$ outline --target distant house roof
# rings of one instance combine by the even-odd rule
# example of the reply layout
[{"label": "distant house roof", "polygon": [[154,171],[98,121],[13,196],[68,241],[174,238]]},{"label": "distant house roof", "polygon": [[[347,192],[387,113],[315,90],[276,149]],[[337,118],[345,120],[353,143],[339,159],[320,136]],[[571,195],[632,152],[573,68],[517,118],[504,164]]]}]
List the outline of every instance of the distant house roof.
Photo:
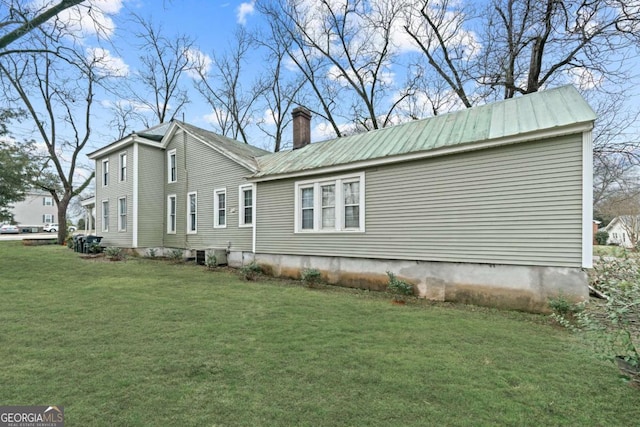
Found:
[{"label": "distant house roof", "polygon": [[405,159],[431,156],[480,148],[477,143],[489,143],[495,145],[526,141],[567,134],[591,128],[596,117],[594,112],[573,86],[564,86],[559,88],[534,93],[506,100],[390,127],[312,144],[296,150],[275,153],[257,158],[259,171],[254,176],[255,180],[271,179],[310,172],[316,173],[326,169],[349,166],[358,167],[364,162],[383,159],[390,162]]}]

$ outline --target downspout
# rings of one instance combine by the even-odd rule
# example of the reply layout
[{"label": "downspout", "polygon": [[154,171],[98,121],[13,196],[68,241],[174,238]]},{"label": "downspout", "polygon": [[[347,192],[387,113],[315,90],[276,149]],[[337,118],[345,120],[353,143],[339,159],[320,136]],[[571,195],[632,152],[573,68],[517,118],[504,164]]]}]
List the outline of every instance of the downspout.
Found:
[{"label": "downspout", "polygon": [[139,149],[138,143],[134,141],[133,148],[133,198],[132,205],[133,203],[132,212],[133,218],[132,245],[133,249],[138,247],[138,206],[139,196],[138,175],[139,169],[138,165]]},{"label": "downspout", "polygon": [[256,250],[257,234],[257,212],[258,208],[257,203],[257,183],[253,183],[253,203],[254,209],[253,216],[252,239],[252,250],[254,257],[255,261]]}]

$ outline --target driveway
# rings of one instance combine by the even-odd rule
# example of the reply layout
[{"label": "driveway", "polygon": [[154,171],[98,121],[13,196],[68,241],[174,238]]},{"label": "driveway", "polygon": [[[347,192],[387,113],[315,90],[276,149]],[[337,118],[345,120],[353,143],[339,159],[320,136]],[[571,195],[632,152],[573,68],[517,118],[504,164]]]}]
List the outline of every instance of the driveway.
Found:
[{"label": "driveway", "polygon": [[32,233],[10,234],[0,234],[0,242],[5,241],[13,241],[26,239],[31,238],[53,238],[51,239],[57,238],[57,233],[48,233],[45,232],[41,233]]}]

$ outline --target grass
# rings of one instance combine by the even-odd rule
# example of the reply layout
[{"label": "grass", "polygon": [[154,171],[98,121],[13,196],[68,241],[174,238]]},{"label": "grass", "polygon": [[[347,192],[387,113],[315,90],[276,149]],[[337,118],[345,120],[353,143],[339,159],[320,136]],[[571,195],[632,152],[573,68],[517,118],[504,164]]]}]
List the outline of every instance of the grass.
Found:
[{"label": "grass", "polygon": [[134,258],[122,263],[85,260],[62,246],[25,247],[13,242],[0,244],[2,267],[0,275],[0,405],[63,405],[68,426],[93,425],[275,426],[406,425],[635,425],[640,417],[640,393],[624,384],[613,364],[597,360],[588,348],[540,316],[469,307],[418,302],[404,306],[392,306],[389,295],[329,288],[311,290],[300,284],[276,281],[243,282],[230,272],[210,272],[203,268]]}]

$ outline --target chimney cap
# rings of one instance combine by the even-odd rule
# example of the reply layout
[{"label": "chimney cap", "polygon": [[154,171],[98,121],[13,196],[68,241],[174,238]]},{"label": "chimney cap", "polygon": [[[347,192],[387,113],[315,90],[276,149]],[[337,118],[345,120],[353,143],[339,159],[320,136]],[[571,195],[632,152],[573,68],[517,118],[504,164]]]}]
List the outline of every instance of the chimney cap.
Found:
[{"label": "chimney cap", "polygon": [[306,116],[307,120],[311,118],[311,113],[307,108],[302,106],[299,106],[292,110],[292,114],[294,117],[302,115]]}]

